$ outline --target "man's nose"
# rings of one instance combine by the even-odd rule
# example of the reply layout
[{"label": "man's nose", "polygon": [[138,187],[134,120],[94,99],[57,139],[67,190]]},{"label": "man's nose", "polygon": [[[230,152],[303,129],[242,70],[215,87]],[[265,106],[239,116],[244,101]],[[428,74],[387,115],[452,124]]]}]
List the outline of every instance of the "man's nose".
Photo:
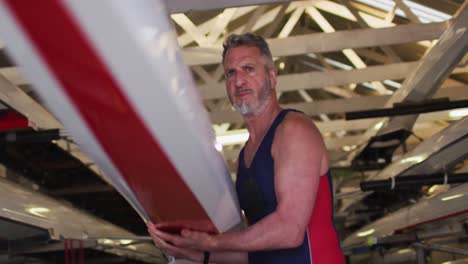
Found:
[{"label": "man's nose", "polygon": [[235,86],[240,88],[244,86],[246,82],[246,80],[244,75],[245,74],[239,73],[235,75]]}]

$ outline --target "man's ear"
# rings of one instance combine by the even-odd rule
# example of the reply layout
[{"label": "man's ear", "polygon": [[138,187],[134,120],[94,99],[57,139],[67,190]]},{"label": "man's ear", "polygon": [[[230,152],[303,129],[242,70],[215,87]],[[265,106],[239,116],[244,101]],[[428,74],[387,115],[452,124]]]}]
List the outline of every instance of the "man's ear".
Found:
[{"label": "man's ear", "polygon": [[276,88],[277,80],[277,70],[274,64],[269,68],[268,73],[270,80],[272,88]]}]

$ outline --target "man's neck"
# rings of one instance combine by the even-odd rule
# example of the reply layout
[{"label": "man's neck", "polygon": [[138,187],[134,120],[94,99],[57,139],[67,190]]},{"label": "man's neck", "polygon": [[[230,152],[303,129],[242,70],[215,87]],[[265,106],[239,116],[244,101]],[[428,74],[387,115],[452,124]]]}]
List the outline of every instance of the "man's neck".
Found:
[{"label": "man's neck", "polygon": [[265,107],[262,111],[251,116],[245,117],[244,118],[247,128],[249,132],[249,140],[253,143],[257,142],[257,141],[262,139],[264,135],[269,128],[273,122],[277,115],[281,110],[280,106],[276,102],[272,102]]}]

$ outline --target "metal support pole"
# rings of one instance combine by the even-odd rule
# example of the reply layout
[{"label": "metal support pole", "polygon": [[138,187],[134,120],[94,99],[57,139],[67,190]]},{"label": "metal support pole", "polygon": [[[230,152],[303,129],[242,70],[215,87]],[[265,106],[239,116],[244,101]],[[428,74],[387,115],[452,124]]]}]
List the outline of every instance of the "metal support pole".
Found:
[{"label": "metal support pole", "polygon": [[427,264],[426,253],[426,251],[424,247],[425,246],[420,243],[416,243],[412,245],[415,247],[416,253],[417,263],[420,264]]},{"label": "metal support pole", "polygon": [[398,176],[393,178],[395,179],[390,178],[385,180],[365,181],[360,183],[360,187],[362,191],[390,191],[395,189],[410,188],[418,187],[427,185],[442,184],[446,184],[461,183],[468,182],[468,173],[451,173],[446,176],[445,173],[434,173],[432,174],[411,175],[403,176]]}]

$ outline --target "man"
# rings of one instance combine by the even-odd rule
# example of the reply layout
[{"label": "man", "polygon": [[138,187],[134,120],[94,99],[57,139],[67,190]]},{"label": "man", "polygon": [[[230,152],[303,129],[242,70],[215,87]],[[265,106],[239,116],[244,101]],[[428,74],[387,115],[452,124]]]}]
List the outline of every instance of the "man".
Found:
[{"label": "man", "polygon": [[268,45],[262,37],[248,33],[243,35],[232,35],[224,42],[223,62],[227,92],[232,105],[243,117],[249,133],[249,139],[239,155],[236,187],[241,207],[244,211],[248,220],[248,226],[244,231],[213,235],[183,229],[181,236],[166,234],[150,224],[149,230],[156,244],[175,256],[199,261],[219,263],[295,263],[345,263],[332,221],[332,197],[331,180],[329,176],[329,161],[324,143],[319,131],[308,117],[297,111],[281,109],[276,97],[277,72]]}]

